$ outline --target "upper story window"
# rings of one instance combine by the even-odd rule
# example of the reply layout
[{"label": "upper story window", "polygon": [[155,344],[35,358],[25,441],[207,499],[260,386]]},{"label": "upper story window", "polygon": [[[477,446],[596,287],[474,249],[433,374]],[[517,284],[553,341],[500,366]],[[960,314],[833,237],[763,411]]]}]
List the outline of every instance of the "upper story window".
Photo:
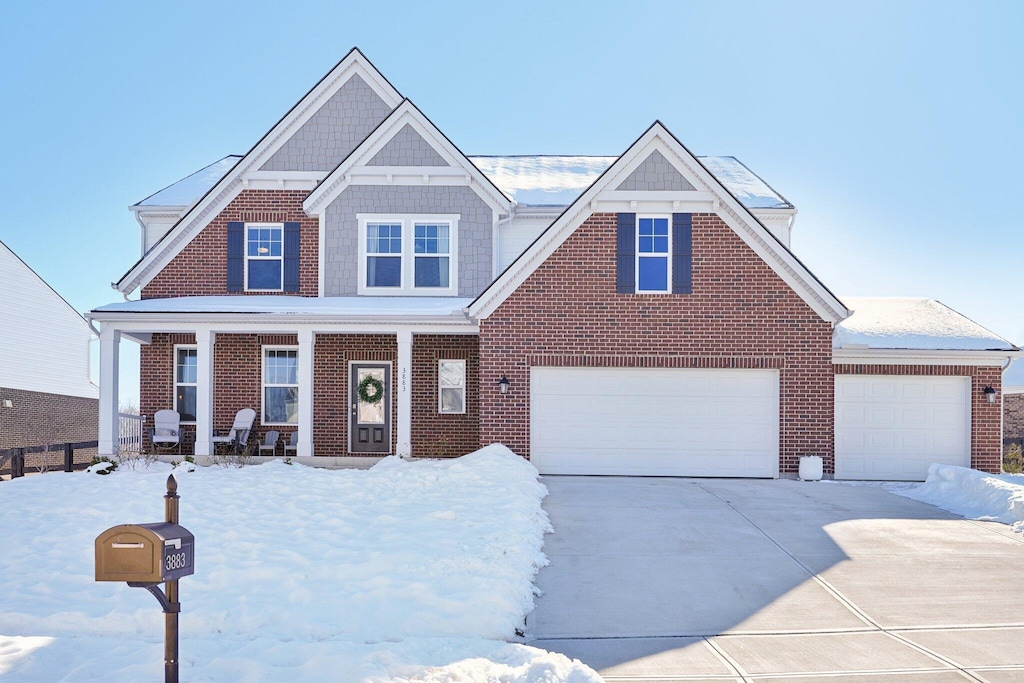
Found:
[{"label": "upper story window", "polygon": [[359,214],[360,241],[358,293],[370,295],[419,295],[452,296],[457,294],[457,235],[458,215],[423,215],[379,216],[367,214]]},{"label": "upper story window", "polygon": [[246,257],[245,271],[246,281],[245,286],[246,290],[281,291],[283,287],[283,242],[283,225],[246,224]]},{"label": "upper story window", "polygon": [[666,293],[670,291],[671,275],[671,234],[668,217],[637,217],[636,279],[636,293]]},{"label": "upper story window", "polygon": [[634,213],[618,213],[616,220],[616,235],[615,288],[617,293],[624,294],[644,293],[649,294],[690,294],[693,290],[693,224],[692,215],[688,213],[674,213],[670,215],[638,215]]},{"label": "upper story window", "polygon": [[227,226],[227,261],[226,276],[228,292],[271,292],[298,293],[300,289],[300,263],[301,226],[299,222],[269,223],[246,223],[239,221],[228,221]]}]

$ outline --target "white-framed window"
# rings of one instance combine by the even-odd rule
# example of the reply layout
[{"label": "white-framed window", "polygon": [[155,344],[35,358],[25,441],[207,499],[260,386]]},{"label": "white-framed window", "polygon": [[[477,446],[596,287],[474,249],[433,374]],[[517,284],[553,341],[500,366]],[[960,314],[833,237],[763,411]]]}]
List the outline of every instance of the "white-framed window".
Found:
[{"label": "white-framed window", "polygon": [[196,419],[197,384],[197,346],[174,345],[174,410],[179,413],[181,423],[195,423]]},{"label": "white-framed window", "polygon": [[245,228],[245,291],[283,291],[284,253],[284,224],[266,224],[246,223]]},{"label": "white-framed window", "polygon": [[358,214],[359,228],[359,250],[358,293],[372,295],[423,295],[444,296],[457,294],[457,236],[459,215],[386,215]]},{"label": "white-framed window", "polygon": [[637,216],[636,271],[636,293],[671,293],[672,272],[671,245],[671,221],[669,216]]},{"label": "white-framed window", "polygon": [[261,425],[294,425],[298,423],[298,384],[297,373],[298,351],[296,347],[282,347],[264,346],[262,353],[262,412]]},{"label": "white-framed window", "polygon": [[439,413],[446,414],[464,414],[466,410],[466,360],[442,359],[438,361],[438,389]]}]

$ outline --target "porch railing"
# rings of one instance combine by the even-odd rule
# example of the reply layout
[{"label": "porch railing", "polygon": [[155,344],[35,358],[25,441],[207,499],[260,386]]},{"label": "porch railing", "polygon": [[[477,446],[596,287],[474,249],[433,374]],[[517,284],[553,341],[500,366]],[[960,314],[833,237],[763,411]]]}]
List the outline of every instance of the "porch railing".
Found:
[{"label": "porch railing", "polygon": [[141,454],[143,450],[143,435],[146,416],[118,413],[118,442],[117,446],[119,454]]}]

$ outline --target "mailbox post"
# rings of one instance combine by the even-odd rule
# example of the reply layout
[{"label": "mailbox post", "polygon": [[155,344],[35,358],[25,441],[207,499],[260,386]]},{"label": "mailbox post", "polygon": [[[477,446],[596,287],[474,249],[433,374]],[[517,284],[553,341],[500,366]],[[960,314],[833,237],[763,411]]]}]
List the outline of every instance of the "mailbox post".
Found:
[{"label": "mailbox post", "polygon": [[[157,598],[165,614],[165,683],[178,683],[178,615],[181,611],[178,596],[178,579],[194,574],[194,536],[180,525],[176,479],[171,474],[167,481],[167,491],[165,495],[165,522],[160,523],[119,525],[105,531],[95,540],[95,577],[97,581],[126,581],[130,587],[143,587]],[[159,583],[166,583],[166,594],[159,588]]]}]

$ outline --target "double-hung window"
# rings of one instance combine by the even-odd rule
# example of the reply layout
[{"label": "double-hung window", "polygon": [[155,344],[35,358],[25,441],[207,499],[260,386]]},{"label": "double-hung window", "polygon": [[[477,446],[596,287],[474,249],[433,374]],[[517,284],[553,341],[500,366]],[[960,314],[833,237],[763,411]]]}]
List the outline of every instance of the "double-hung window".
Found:
[{"label": "double-hung window", "polygon": [[175,396],[174,408],[179,414],[181,422],[192,423],[196,422],[197,380],[197,347],[175,346],[174,392]]},{"label": "double-hung window", "polygon": [[263,412],[261,423],[265,425],[289,425],[298,423],[298,389],[297,368],[298,352],[295,348],[263,347]]},{"label": "double-hung window", "polygon": [[438,364],[439,394],[439,412],[447,414],[464,414],[466,410],[466,360],[439,360]]},{"label": "double-hung window", "polygon": [[385,216],[359,214],[360,244],[358,293],[370,295],[417,295],[452,296],[457,294],[457,233],[458,215],[411,215]]},{"label": "double-hung window", "polygon": [[669,217],[637,217],[636,272],[636,293],[667,293],[671,291],[671,235]]},{"label": "double-hung window", "polygon": [[283,224],[246,224],[245,277],[245,290],[250,291],[283,291],[283,262]]}]

